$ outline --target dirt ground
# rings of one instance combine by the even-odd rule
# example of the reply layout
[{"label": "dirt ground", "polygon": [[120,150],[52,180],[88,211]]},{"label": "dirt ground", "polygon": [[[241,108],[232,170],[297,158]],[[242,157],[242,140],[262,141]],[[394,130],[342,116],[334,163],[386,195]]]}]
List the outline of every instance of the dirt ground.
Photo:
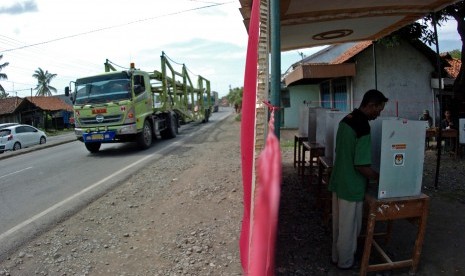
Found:
[{"label": "dirt ground", "polygon": [[[432,148],[425,151],[425,155],[422,192],[430,197],[430,205],[425,237],[419,267],[416,275],[465,275],[465,236],[462,231],[465,227],[465,157],[456,158],[448,153],[441,154],[440,166],[437,189],[435,189],[435,180],[437,159],[436,150]],[[315,208],[315,199],[313,186],[314,182],[303,182],[292,165],[293,155],[289,150],[284,150],[283,161],[283,180],[277,253],[277,275],[358,275],[359,270],[345,271],[339,271],[330,263],[331,245],[331,229],[322,220],[322,210]],[[393,223],[392,241],[382,247],[393,261],[411,258],[417,227],[406,221],[399,220]],[[392,271],[372,272],[367,275],[410,275],[408,269],[397,269]],[[293,142],[295,130],[282,131],[281,142],[285,141],[289,144]],[[372,249],[372,254],[375,258],[370,263],[379,263],[376,254]]]},{"label": "dirt ground", "polygon": [[[118,187],[80,211],[24,245],[0,263],[0,275],[201,275],[242,275],[239,258],[238,245],[242,215],[242,191],[239,136],[240,126],[233,114],[217,126],[184,144],[177,149],[130,178]],[[276,258],[276,275],[357,275],[357,271],[340,272],[330,264],[331,231],[322,223],[321,210],[314,208],[315,199],[309,184],[303,182],[293,167],[293,138],[296,130],[282,130],[281,137],[283,168],[283,177]],[[465,275],[465,236],[463,232],[465,225],[464,159],[456,160],[445,154],[442,159],[438,191],[433,190],[436,152],[427,150],[424,169],[424,192],[431,197],[430,211],[423,250],[417,275]],[[416,227],[402,222],[394,225],[393,238],[387,250],[396,260],[409,253]],[[396,270],[372,275],[408,275],[408,270]]]}]

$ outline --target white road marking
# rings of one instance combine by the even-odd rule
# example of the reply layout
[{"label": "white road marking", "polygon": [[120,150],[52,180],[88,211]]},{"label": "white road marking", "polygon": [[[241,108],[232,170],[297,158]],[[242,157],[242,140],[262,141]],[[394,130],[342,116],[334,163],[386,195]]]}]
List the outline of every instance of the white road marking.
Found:
[{"label": "white road marking", "polygon": [[0,235],[0,241],[6,238],[13,233],[19,230],[29,224],[42,217],[55,210],[56,210],[85,193],[100,185],[106,181],[119,174],[127,170],[148,159],[153,157],[157,153],[153,153],[123,168],[104,178],[88,187],[56,204],[52,206],[40,213],[28,219],[17,225],[5,232]]},{"label": "white road marking", "polygon": [[26,170],[34,168],[32,167],[28,167],[26,168],[25,168],[21,170],[17,171],[1,176],[0,175],[0,179],[3,178],[16,174],[17,174]]}]

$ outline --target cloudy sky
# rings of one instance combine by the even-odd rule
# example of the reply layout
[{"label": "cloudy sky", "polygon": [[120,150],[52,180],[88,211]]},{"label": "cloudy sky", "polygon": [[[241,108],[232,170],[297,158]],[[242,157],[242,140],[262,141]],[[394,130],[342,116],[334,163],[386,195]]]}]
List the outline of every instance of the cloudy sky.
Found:
[{"label": "cloudy sky", "polygon": [[[160,56],[163,50],[171,60],[173,65],[185,63],[193,79],[200,75],[210,80],[212,89],[225,96],[231,88],[243,86],[244,71],[247,42],[247,35],[239,9],[240,5],[238,0],[129,0],[0,0],[0,53],[3,57],[0,63],[7,62],[11,63],[1,71],[8,75],[8,80],[1,83],[10,96],[29,96],[36,83],[32,75],[38,67],[58,75],[51,83],[62,95],[65,86],[77,78],[84,76],[103,72],[103,63],[108,59],[119,66],[126,67],[133,61],[137,68],[148,71],[160,70]],[[460,40],[455,29],[457,24],[454,22],[441,29],[440,38],[441,52],[460,48]],[[303,49],[299,51],[289,51],[282,54],[282,68],[283,72],[293,63],[300,59],[300,52],[307,56],[319,49]]]}]

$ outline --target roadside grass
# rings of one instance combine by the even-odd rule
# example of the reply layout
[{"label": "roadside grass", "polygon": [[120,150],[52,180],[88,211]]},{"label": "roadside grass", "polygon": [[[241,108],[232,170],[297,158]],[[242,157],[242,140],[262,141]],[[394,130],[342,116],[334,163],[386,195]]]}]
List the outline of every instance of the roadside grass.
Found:
[{"label": "roadside grass", "polygon": [[285,139],[281,139],[280,144],[281,148],[292,148],[294,147],[293,140]]},{"label": "roadside grass", "polygon": [[50,129],[45,130],[41,129],[46,133],[47,136],[56,136],[60,135],[74,132],[74,129],[72,128],[67,128],[69,129],[64,129],[60,130]]}]

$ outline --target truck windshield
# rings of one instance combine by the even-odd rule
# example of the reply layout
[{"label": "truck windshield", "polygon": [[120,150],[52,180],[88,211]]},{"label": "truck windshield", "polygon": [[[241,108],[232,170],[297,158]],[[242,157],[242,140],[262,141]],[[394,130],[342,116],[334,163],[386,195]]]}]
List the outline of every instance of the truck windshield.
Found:
[{"label": "truck windshield", "polygon": [[116,101],[126,100],[131,99],[130,86],[130,79],[121,75],[116,78],[100,77],[87,78],[78,80],[76,84],[76,91],[75,104],[79,105],[86,104],[91,104],[106,103]]}]

